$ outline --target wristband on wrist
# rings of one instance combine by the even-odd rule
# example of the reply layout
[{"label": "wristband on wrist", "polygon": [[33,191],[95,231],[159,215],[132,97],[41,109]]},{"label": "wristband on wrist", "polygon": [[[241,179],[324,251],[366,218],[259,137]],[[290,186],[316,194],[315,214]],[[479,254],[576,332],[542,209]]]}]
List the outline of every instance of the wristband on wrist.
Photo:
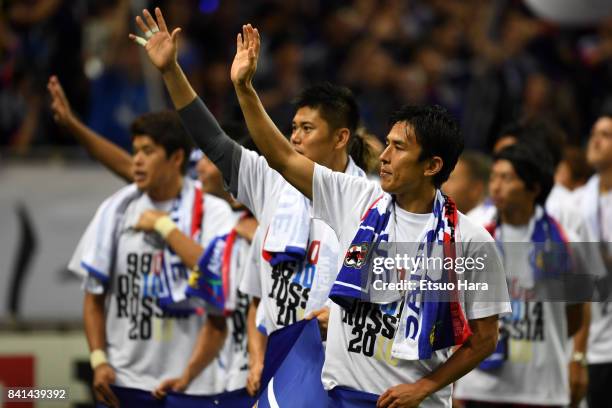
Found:
[{"label": "wristband on wrist", "polygon": [[165,240],[170,233],[177,227],[175,223],[171,220],[169,216],[162,216],[155,222],[154,227],[155,231],[161,235]]},{"label": "wristband on wrist", "polygon": [[576,351],[572,353],[571,362],[576,362],[580,364],[581,366],[586,367],[587,365],[587,361],[585,353],[577,351]]},{"label": "wristband on wrist", "polygon": [[90,355],[90,363],[92,370],[94,370],[99,366],[103,364],[108,363],[108,360],[105,351],[104,351],[100,349],[95,349],[97,350],[92,351]]}]

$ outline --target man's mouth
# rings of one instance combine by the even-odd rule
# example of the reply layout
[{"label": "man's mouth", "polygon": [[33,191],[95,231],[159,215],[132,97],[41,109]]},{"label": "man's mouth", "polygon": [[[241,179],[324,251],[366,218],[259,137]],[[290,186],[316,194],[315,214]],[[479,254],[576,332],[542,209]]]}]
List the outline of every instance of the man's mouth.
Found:
[{"label": "man's mouth", "polygon": [[391,176],[392,173],[386,170],[382,169],[381,169],[379,173],[379,175],[381,178],[387,176]]},{"label": "man's mouth", "polygon": [[146,173],[142,171],[134,171],[133,177],[135,182],[141,182],[145,180],[146,178]]}]

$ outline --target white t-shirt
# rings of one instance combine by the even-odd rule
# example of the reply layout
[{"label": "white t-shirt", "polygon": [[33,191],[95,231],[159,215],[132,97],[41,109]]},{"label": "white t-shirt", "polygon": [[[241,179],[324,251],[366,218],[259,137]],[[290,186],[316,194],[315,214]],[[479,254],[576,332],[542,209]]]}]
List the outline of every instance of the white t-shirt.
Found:
[{"label": "white t-shirt", "polygon": [[[232,270],[233,274],[230,278],[231,283],[230,290],[236,291],[233,301],[233,310],[226,320],[228,332],[226,340],[217,360],[219,364],[224,370],[225,376],[217,375],[218,384],[216,388],[226,391],[233,391],[245,387],[248,374],[247,325],[247,312],[251,300],[250,296],[242,292],[238,288],[243,276],[249,272],[250,265],[249,260],[252,246],[244,239],[237,236],[232,255]],[[237,223],[241,214],[235,212]]]},{"label": "white t-shirt", "polygon": [[[567,233],[581,235],[581,228],[583,228],[582,219],[579,212],[574,204],[573,196],[572,192],[559,184],[555,184],[546,200],[545,207],[549,215],[559,222],[559,223]],[[466,215],[479,225],[486,226],[495,222],[497,214],[497,209],[488,197],[483,203],[468,212]]]},{"label": "white t-shirt", "polygon": [[[511,403],[559,406],[569,404],[568,361],[569,344],[567,334],[566,303],[552,302],[512,300],[512,315],[505,318],[504,330],[508,335],[508,359],[501,367],[486,371],[477,368],[456,382],[455,397],[459,399]],[[498,233],[508,245],[504,245],[504,266],[508,274],[520,278],[528,274],[531,279],[531,268],[527,259],[529,252],[529,247],[512,244],[530,242],[530,230],[527,225],[517,226],[502,224]]]},{"label": "white t-shirt", "polygon": [[471,210],[466,213],[466,216],[478,225],[485,226],[495,221],[497,211],[495,206],[490,199],[491,198],[486,198],[483,202]]},{"label": "white t-shirt", "polygon": [[[106,289],[105,317],[107,353],[110,364],[116,372],[116,385],[147,390],[152,390],[167,378],[180,377],[188,362],[206,316],[188,315],[164,312],[156,304],[153,298],[143,296],[143,287],[153,269],[153,264],[163,251],[164,243],[156,233],[137,232],[128,227],[134,225],[143,211],[150,208],[150,200],[143,194],[128,204],[121,223],[118,227],[119,234],[114,266],[114,270],[110,272],[109,285]],[[228,232],[233,225],[232,211],[226,202],[211,195],[205,195],[201,242],[204,247],[217,235]],[[219,363],[216,359],[186,389],[187,394],[214,394],[224,390],[216,385],[216,377],[224,374]],[[95,278],[89,275],[84,282],[85,290],[97,294],[104,293],[105,287]],[[70,264],[72,270],[83,275],[87,275],[80,265],[82,244],[78,246]],[[168,202],[154,204],[156,209],[169,210]]]},{"label": "white t-shirt", "polygon": [[[383,306],[357,301],[351,310],[345,310],[335,303],[331,306],[325,362],[321,379],[327,390],[339,386],[382,395],[390,387],[404,383],[413,383],[430,373],[446,361],[451,353],[450,349],[436,351],[431,359],[414,361],[394,359],[390,354],[402,307],[397,302]],[[345,175],[316,165],[313,182],[313,204],[314,216],[327,222],[338,234],[341,247],[348,249],[357,231],[362,216],[369,207],[383,192],[378,183]],[[499,256],[495,250],[492,238],[485,229],[475,224],[461,213],[459,219],[460,239],[466,244],[464,255],[477,257],[481,248],[493,249],[492,255],[486,258],[487,280],[491,289],[500,291],[497,298],[507,300],[505,277]],[[396,231],[397,242],[414,242],[420,237],[431,214],[413,214],[396,207],[396,219],[391,217],[389,229]],[[510,306],[507,301],[491,302],[479,300],[479,291],[466,296],[463,306],[467,319],[476,319],[510,312]],[[451,386],[449,385],[423,401],[421,407],[451,407]],[[467,271],[465,277],[469,282],[477,282],[481,280],[475,272]],[[337,264],[344,262],[340,256]]]},{"label": "white t-shirt", "polygon": [[582,218],[580,214],[579,208],[574,205],[573,195],[571,191],[559,184],[555,184],[552,189],[547,199],[545,204],[548,214],[558,221],[566,232],[580,236],[584,227]]},{"label": "white t-shirt", "polygon": [[[283,262],[273,268],[265,259],[259,259],[260,272],[256,275],[252,273],[247,274],[241,283],[240,289],[245,293],[259,298],[262,312],[263,327],[268,335],[278,329],[299,321],[307,314],[324,306],[336,275],[336,264],[338,256],[338,242],[336,236],[329,226],[320,220],[311,218],[306,260],[302,262]],[[249,150],[243,148],[239,170],[237,199],[251,210],[259,223],[262,243],[271,221],[275,214],[279,198],[287,184],[280,174],[271,168],[264,158]],[[261,247],[255,254],[261,258]]]},{"label": "white t-shirt", "polygon": [[[612,301],[606,302],[593,302],[591,305],[591,323],[589,331],[587,354],[587,360],[589,364],[593,364],[612,363]],[[599,212],[601,219],[599,225],[601,232],[601,237],[604,242],[612,243],[612,190],[599,195]],[[575,204],[578,208],[589,204],[583,202],[584,198],[584,188],[575,190],[574,196]],[[612,244],[608,244],[608,253],[612,255]]]}]

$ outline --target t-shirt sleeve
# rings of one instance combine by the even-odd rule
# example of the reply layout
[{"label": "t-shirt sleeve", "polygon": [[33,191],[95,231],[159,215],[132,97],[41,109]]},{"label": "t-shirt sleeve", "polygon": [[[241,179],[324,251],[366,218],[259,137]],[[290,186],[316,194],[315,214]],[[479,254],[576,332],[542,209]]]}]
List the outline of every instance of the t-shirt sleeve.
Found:
[{"label": "t-shirt sleeve", "polygon": [[74,252],[68,264],[68,270],[82,277],[89,275],[83,266],[82,266],[81,262],[83,257],[84,249],[93,232],[93,228],[91,223],[90,223],[80,239]]},{"label": "t-shirt sleeve", "polygon": [[[457,279],[476,284],[475,289],[464,291],[465,312],[467,320],[483,318],[494,315],[503,315],[511,312],[508,289],[502,259],[494,240],[484,228],[473,223],[463,216],[460,225],[461,235],[468,239],[463,256],[465,268],[464,273],[457,273]],[[456,265],[456,272],[459,272]]]},{"label": "t-shirt sleeve", "polygon": [[99,280],[91,275],[88,275],[83,278],[81,289],[86,292],[96,295],[100,295],[105,293],[105,287],[103,283]]},{"label": "t-shirt sleeve", "polygon": [[257,220],[262,224],[262,216],[266,204],[271,205],[277,182],[281,178],[280,174],[270,167],[264,157],[259,155],[255,152],[242,148],[242,152],[239,167],[237,183],[237,200],[249,208]]},{"label": "t-shirt sleeve", "polygon": [[88,238],[88,230],[86,230],[79,242],[72,257],[69,262],[68,269],[83,278],[82,279],[81,289],[86,292],[94,294],[103,294],[105,291],[105,286],[100,280],[89,274],[81,264],[81,259],[82,261],[84,247]]},{"label": "t-shirt sleeve", "polygon": [[202,229],[201,244],[205,249],[208,245],[215,237],[229,233],[234,226],[236,218],[233,213],[230,206],[225,201],[211,195],[206,195],[204,198],[204,210],[202,224]]},{"label": "t-shirt sleeve", "polygon": [[[86,254],[92,252],[92,246],[95,242],[98,234],[101,234],[100,230],[104,227],[110,228],[111,223],[107,222],[103,214],[108,205],[110,199],[106,199],[98,208],[96,212],[79,241],[75,250],[68,263],[68,270],[74,273],[83,279],[82,289],[95,294],[100,294],[104,292],[105,286],[110,280],[110,276],[113,272],[111,263],[106,264],[109,270],[101,271],[101,275],[94,277],[96,269],[87,266],[85,262]],[[108,254],[108,258],[112,258],[112,254]]]},{"label": "t-shirt sleeve", "polygon": [[240,292],[252,296],[260,298],[262,297],[262,293],[260,273],[261,269],[261,228],[258,228],[254,236],[250,247],[241,281],[239,287]]},{"label": "t-shirt sleeve", "polygon": [[320,219],[329,225],[339,237],[343,227],[350,218],[360,219],[371,203],[373,196],[379,188],[378,183],[359,177],[349,175],[339,172],[335,172],[326,167],[315,164],[313,180],[313,195],[312,199],[313,217]]}]

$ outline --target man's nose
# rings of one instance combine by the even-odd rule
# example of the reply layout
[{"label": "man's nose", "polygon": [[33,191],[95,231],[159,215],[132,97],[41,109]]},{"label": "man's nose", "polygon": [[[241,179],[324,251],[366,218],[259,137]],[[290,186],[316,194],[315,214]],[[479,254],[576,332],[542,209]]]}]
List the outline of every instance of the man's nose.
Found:
[{"label": "man's nose", "polygon": [[389,153],[389,146],[387,146],[380,155],[379,158],[380,161],[384,163],[389,163],[390,160],[389,159],[390,154]]},{"label": "man's nose", "polygon": [[298,130],[296,130],[292,132],[290,139],[291,143],[294,144],[298,145],[301,144],[302,140],[302,136],[300,131]]},{"label": "man's nose", "polygon": [[133,160],[134,164],[142,164],[144,161],[144,156],[141,152],[137,152],[133,157]]}]

